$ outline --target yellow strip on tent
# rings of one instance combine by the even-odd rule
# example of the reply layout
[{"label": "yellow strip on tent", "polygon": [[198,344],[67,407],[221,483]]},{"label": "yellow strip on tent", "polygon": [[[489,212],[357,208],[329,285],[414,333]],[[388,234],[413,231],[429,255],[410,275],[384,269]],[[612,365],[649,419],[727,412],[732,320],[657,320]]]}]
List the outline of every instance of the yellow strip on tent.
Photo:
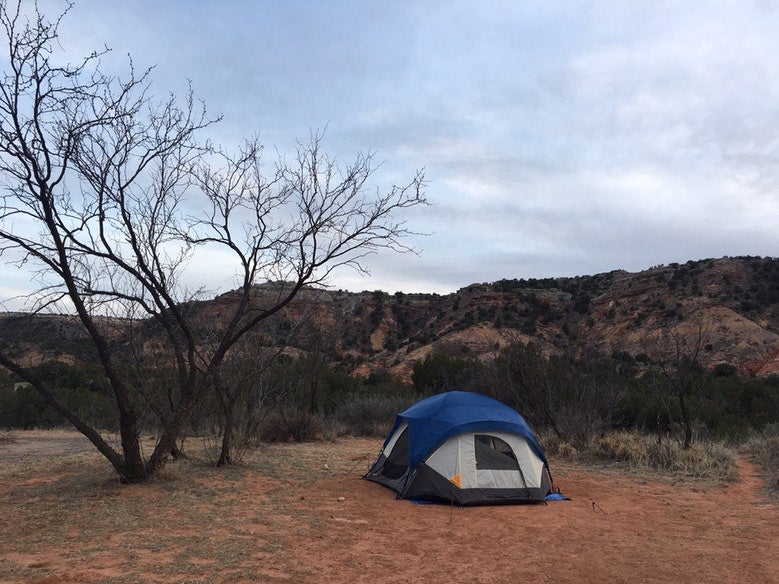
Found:
[{"label": "yellow strip on tent", "polygon": [[461,473],[457,473],[449,479],[451,483],[452,483],[459,488],[461,488]]}]

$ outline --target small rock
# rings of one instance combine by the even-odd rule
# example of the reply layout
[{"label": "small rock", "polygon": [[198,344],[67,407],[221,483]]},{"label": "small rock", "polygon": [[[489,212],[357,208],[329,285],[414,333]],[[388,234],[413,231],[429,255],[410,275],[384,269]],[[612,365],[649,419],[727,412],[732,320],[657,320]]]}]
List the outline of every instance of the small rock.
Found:
[{"label": "small rock", "polygon": [[340,502],[344,502],[346,500],[345,497],[341,496],[340,498],[339,496],[337,500]]}]

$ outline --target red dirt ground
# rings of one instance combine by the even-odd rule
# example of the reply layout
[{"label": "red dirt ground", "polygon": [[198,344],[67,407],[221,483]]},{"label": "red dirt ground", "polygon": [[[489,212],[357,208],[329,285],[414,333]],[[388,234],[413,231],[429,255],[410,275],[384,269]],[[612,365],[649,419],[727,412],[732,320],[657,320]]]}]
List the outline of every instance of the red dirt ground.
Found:
[{"label": "red dirt ground", "polygon": [[[356,582],[502,583],[533,582],[779,582],[779,515],[775,506],[760,503],[758,492],[761,482],[748,463],[739,462],[739,482],[724,489],[698,490],[659,483],[641,483],[634,479],[574,471],[557,481],[571,501],[532,505],[468,508],[451,508],[444,506],[421,506],[394,500],[389,492],[373,483],[355,483],[350,476],[318,482],[309,494],[310,512],[320,515],[329,526],[322,538],[296,542],[294,556],[317,572],[319,581]],[[336,494],[347,494],[347,500],[338,504]]]},{"label": "red dirt ground", "polygon": [[[294,476],[246,464],[239,472],[225,473],[216,470],[150,485],[123,487],[99,480],[90,492],[74,495],[88,502],[57,519],[57,505],[65,505],[63,497],[43,489],[48,481],[67,486],[67,474],[11,473],[0,487],[0,583],[242,582],[454,583],[587,582],[632,583],[779,583],[779,509],[759,492],[762,484],[749,462],[738,461],[738,481],[722,488],[689,482],[680,484],[550,462],[559,488],[573,500],[545,504],[460,508],[441,505],[419,505],[395,499],[391,491],[359,478],[368,461],[360,457],[378,452],[379,440],[350,439],[332,443],[280,446],[298,461]],[[13,445],[0,445],[0,466],[12,457]],[[43,532],[58,519],[62,534],[44,538]],[[9,516],[3,508],[15,509],[16,517]]]}]

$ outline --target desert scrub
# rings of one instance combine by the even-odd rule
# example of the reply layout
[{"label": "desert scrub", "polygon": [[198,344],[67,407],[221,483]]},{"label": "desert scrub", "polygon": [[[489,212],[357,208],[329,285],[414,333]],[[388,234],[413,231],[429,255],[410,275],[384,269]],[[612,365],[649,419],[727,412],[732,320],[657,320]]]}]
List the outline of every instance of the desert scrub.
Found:
[{"label": "desert scrub", "polygon": [[754,463],[760,467],[760,472],[766,483],[766,490],[774,497],[779,497],[779,426],[770,427],[758,436],[754,437],[748,441],[742,446],[742,450]]},{"label": "desert scrub", "polygon": [[397,413],[404,410],[413,403],[413,399],[405,396],[387,395],[374,395],[356,396],[340,405],[335,412],[335,417],[341,425],[346,434],[362,436],[384,437],[391,429]]},{"label": "desert scrub", "polygon": [[690,478],[720,481],[730,481],[736,478],[736,469],[733,451],[722,443],[699,440],[686,450],[676,440],[635,432],[621,431],[607,433],[602,436],[590,438],[582,447],[576,448],[564,440],[548,439],[548,454],[552,457],[557,456],[561,458],[586,462],[616,463],[636,471],[655,471],[677,478]]},{"label": "desert scrub", "polygon": [[259,429],[259,441],[264,442],[301,442],[321,440],[325,438],[325,425],[321,417],[304,408],[296,407],[279,407],[269,414],[263,421]]}]

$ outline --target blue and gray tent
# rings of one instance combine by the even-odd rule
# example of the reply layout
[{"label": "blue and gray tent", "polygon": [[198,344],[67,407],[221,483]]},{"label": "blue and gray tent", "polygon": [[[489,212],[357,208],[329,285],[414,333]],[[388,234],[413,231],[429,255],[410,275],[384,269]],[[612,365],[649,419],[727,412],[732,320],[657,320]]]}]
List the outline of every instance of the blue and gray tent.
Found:
[{"label": "blue and gray tent", "polygon": [[453,502],[463,505],[543,501],[553,488],[546,458],[537,440],[525,420],[518,412],[501,402],[486,396],[469,392],[454,391],[429,396],[396,416],[394,425],[383,445],[381,452],[364,478],[386,486],[397,492],[399,498]]}]

